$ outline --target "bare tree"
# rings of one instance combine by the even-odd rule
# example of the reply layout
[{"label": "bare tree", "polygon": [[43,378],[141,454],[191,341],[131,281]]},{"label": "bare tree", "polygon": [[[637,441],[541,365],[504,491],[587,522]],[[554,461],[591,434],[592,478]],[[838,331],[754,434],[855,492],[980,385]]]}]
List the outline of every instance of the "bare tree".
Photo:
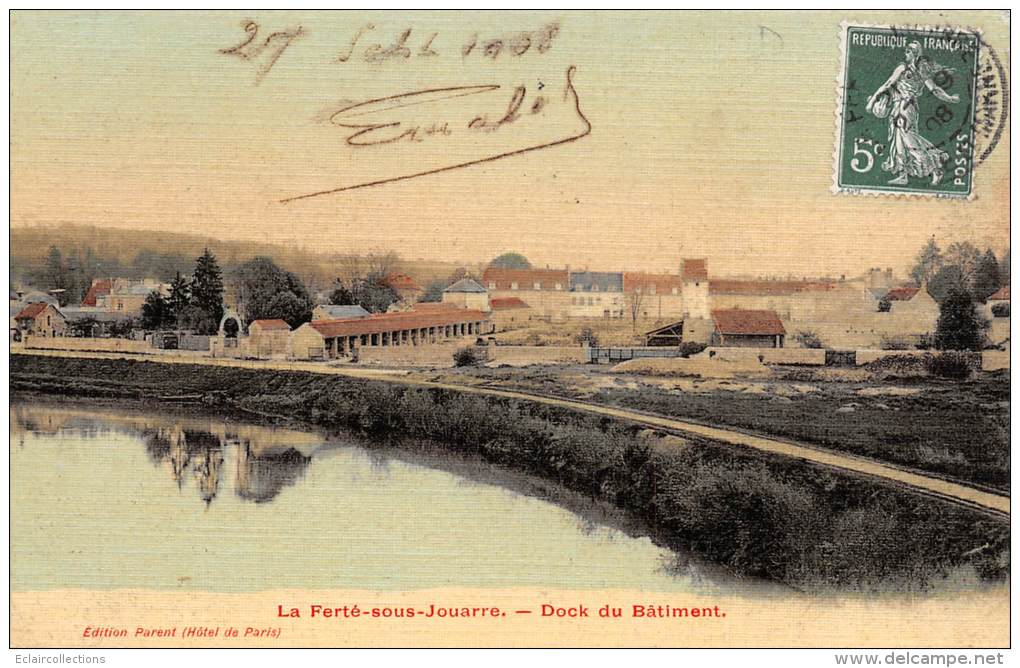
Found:
[{"label": "bare tree", "polygon": [[644,295],[641,287],[635,287],[631,292],[627,293],[627,300],[631,315],[633,328],[636,330],[636,323],[641,310]]},{"label": "bare tree", "polygon": [[376,253],[369,254],[365,259],[369,275],[382,277],[394,272],[399,268],[400,260],[398,253],[391,251],[389,252],[376,254]]},{"label": "bare tree", "polygon": [[338,281],[349,288],[354,285],[363,278],[367,273],[366,269],[367,264],[362,256],[358,255],[343,255],[338,260]]}]

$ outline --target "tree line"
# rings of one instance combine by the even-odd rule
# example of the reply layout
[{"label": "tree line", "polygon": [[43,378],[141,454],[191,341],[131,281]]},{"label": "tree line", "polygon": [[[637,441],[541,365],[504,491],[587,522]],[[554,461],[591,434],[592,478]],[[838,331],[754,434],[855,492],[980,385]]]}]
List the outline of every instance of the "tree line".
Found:
[{"label": "tree line", "polygon": [[984,331],[989,323],[977,313],[975,304],[986,302],[988,298],[1010,281],[1010,254],[1008,249],[1000,260],[990,247],[983,252],[971,242],[954,242],[943,251],[933,236],[919,252],[910,273],[912,279],[918,287],[925,287],[941,308],[934,338],[934,346],[941,350],[981,350],[985,343]]},{"label": "tree line", "polygon": [[178,271],[170,284],[169,293],[165,298],[159,291],[150,292],[142,307],[142,326],[147,329],[188,329],[204,335],[216,333],[224,313],[224,287],[221,267],[212,253],[207,247],[201,256],[197,258],[191,278],[186,280]]},{"label": "tree line", "polygon": [[966,292],[975,300],[982,303],[1004,285],[1009,283],[1009,267],[1010,255],[1008,249],[1000,261],[989,247],[983,252],[971,242],[953,242],[944,251],[932,236],[919,253],[909,274],[916,286],[926,285],[929,293],[940,305],[952,292]]},{"label": "tree line", "polygon": [[91,247],[76,248],[65,254],[56,245],[51,245],[41,264],[21,270],[20,274],[29,284],[56,295],[61,306],[82,302],[95,279],[120,277],[137,279],[149,277],[169,282],[177,273],[185,273],[193,262],[192,258],[180,253],[163,253],[147,249],[138,252],[129,264],[96,254]]}]

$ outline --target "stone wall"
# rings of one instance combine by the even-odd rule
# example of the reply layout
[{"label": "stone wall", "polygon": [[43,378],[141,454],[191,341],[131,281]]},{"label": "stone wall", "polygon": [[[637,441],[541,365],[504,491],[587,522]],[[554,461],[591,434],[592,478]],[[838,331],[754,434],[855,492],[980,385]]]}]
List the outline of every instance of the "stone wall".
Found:
[{"label": "stone wall", "polygon": [[454,366],[453,355],[458,349],[470,346],[475,340],[470,337],[459,340],[433,344],[416,346],[405,345],[392,347],[388,346],[360,347],[358,365],[415,366],[421,366],[441,368]]},{"label": "stone wall", "polygon": [[24,348],[35,349],[93,351],[140,353],[153,353],[157,351],[151,347],[150,342],[116,338],[88,338],[54,337],[49,338],[35,337],[28,337],[24,344]]},{"label": "stone wall", "polygon": [[491,361],[495,364],[523,365],[530,364],[571,363],[587,363],[587,350],[580,346],[493,346],[491,350]]},{"label": "stone wall", "polygon": [[702,357],[713,356],[732,361],[745,361],[758,360],[759,356],[764,364],[805,365],[822,366],[825,362],[825,350],[819,349],[791,348],[757,348],[735,347],[711,347],[697,356]]}]

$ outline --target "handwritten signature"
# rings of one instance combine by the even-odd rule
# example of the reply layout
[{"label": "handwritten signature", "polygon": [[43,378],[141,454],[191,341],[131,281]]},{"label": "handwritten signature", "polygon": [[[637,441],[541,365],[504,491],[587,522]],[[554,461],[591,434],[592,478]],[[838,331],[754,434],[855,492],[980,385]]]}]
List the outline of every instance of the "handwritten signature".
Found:
[{"label": "handwritten signature", "polygon": [[[347,131],[344,140],[347,146],[360,149],[367,147],[401,143],[419,143],[435,138],[443,138],[462,133],[496,132],[527,117],[541,115],[547,103],[546,97],[538,95],[528,105],[527,90],[523,85],[515,87],[505,110],[497,115],[469,113],[470,120],[465,123],[433,118],[424,122],[393,115],[398,109],[403,114],[412,114],[421,107],[449,100],[486,94],[501,90],[502,86],[492,84],[419,90],[346,105],[329,116],[330,123]],[[407,180],[487,163],[576,141],[591,133],[592,126],[582,111],[573,80],[576,66],[567,68],[563,99],[570,105],[583,126],[581,131],[555,140],[412,173],[283,198],[279,201],[284,204],[300,200]]]}]

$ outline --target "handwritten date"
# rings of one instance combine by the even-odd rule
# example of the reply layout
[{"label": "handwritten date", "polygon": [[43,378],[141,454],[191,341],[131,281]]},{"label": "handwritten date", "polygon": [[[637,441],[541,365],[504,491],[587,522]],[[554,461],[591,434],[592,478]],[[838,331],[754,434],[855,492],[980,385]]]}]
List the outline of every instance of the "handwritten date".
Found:
[{"label": "handwritten date", "polygon": [[258,40],[259,25],[253,21],[247,21],[241,24],[248,38],[233,47],[221,49],[219,53],[238,57],[242,60],[257,62],[256,75],[256,86],[267,75],[284,52],[293,42],[305,33],[301,25],[294,28],[271,33],[262,40]]},{"label": "handwritten date", "polygon": [[[388,40],[379,41],[376,37],[376,26],[370,23],[358,28],[346,47],[336,55],[335,62],[344,63],[356,60],[372,63],[409,60],[413,58],[433,58],[441,55],[436,46],[440,36],[437,31],[416,33],[413,28],[404,29]],[[544,54],[549,50],[560,31],[560,23],[554,22],[535,30],[480,38],[476,32],[457,51],[462,59],[477,57],[494,61],[503,58],[519,58],[530,52]],[[219,53],[256,63],[255,82],[256,86],[266,77],[283,54],[296,40],[309,33],[301,25],[271,32],[264,38],[260,36],[261,27],[256,21],[248,20],[241,24],[246,37],[236,45],[221,49]]]}]

